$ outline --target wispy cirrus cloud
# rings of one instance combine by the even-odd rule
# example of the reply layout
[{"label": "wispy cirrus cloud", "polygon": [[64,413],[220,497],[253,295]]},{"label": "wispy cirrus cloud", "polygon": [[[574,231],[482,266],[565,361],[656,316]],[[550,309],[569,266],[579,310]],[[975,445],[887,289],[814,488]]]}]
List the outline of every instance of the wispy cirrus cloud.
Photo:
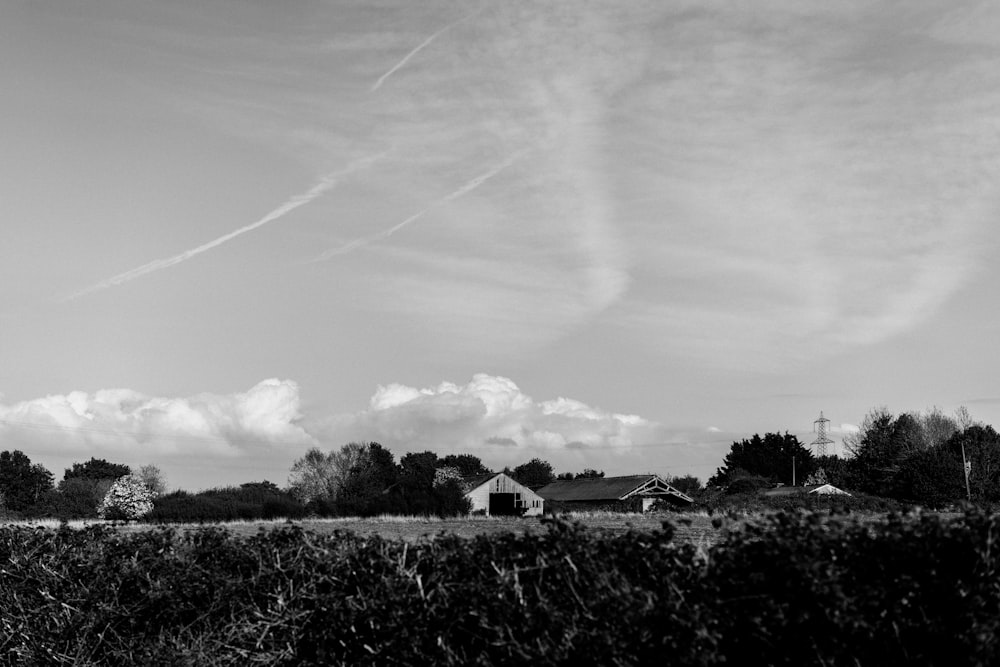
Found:
[{"label": "wispy cirrus cloud", "polygon": [[802,8],[778,4],[753,9],[753,16],[711,4],[655,24],[663,54],[651,65],[648,83],[621,101],[644,144],[637,143],[623,184],[644,243],[633,248],[643,280],[618,322],[637,340],[654,331],[670,342],[660,353],[719,368],[779,369],[890,339],[920,326],[983,270],[986,257],[982,244],[995,216],[1000,135],[987,109],[998,106],[998,53],[974,44],[948,26],[978,8],[969,3],[948,11],[855,4],[827,8],[802,21]]},{"label": "wispy cirrus cloud", "polygon": [[335,187],[342,178],[366,168],[386,155],[388,150],[356,160],[344,169],[333,172],[323,177],[312,188],[301,194],[292,197],[257,221],[239,228],[205,243],[172,256],[156,260],[106,279],[67,295],[63,300],[68,301],[96,292],[126,283],[151,273],[172,267],[218,247],[236,238],[282,218],[296,209],[309,203],[320,197]]},{"label": "wispy cirrus cloud", "polygon": [[379,232],[353,240],[339,247],[325,251],[312,261],[318,262],[351,252],[357,249],[388,238],[398,231],[422,218],[431,211],[471,192],[517,162],[526,152],[520,151],[509,156],[497,165],[472,179],[456,190],[432,203],[425,208],[391,227]]},{"label": "wispy cirrus cloud", "polygon": [[415,47],[393,66],[379,77],[371,87],[371,92],[377,91],[389,77],[402,68],[415,56],[422,50],[428,46],[441,35],[478,14],[484,8],[480,6],[480,9],[473,13],[451,22],[436,31]]}]

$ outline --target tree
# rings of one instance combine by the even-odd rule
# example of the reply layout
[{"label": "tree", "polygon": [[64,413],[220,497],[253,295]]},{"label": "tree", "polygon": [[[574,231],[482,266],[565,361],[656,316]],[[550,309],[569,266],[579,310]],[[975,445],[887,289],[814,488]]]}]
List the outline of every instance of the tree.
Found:
[{"label": "tree", "polygon": [[938,508],[960,500],[965,497],[965,489],[961,457],[946,446],[938,446],[914,453],[901,462],[893,482],[893,495],[897,498],[911,502],[920,503],[934,508]]},{"label": "tree", "polygon": [[152,493],[144,481],[136,475],[129,475],[118,478],[111,486],[99,505],[97,512],[100,518],[115,520],[136,520],[148,514],[153,508]]},{"label": "tree", "polygon": [[104,459],[92,458],[88,461],[83,463],[74,462],[71,468],[65,470],[63,480],[79,478],[97,480],[109,479],[114,480],[132,473],[129,466],[122,464],[111,463]]},{"label": "tree", "polygon": [[334,501],[350,476],[352,471],[366,456],[367,445],[352,442],[345,445],[339,450],[325,454],[317,448],[310,448],[303,457],[295,461],[290,469],[289,488],[293,495],[304,504],[316,500]]},{"label": "tree", "polygon": [[699,493],[702,489],[702,484],[700,479],[692,475],[688,474],[683,476],[668,478],[668,483],[679,491],[689,496]]},{"label": "tree", "polygon": [[776,433],[766,433],[762,439],[757,433],[751,439],[734,442],[724,460],[724,464],[709,481],[709,486],[726,486],[736,479],[736,471],[743,471],[743,476],[760,476],[774,483],[793,484],[793,458],[797,484],[812,473],[816,466],[812,453],[798,441],[797,437],[787,432],[783,435]]},{"label": "tree", "polygon": [[455,467],[463,477],[468,477],[490,473],[492,471],[486,467],[478,457],[468,454],[449,454],[441,459],[440,465],[446,467]]},{"label": "tree", "polygon": [[815,456],[816,472],[821,472],[825,482],[841,488],[857,488],[851,483],[849,466],[852,459],[846,459],[833,455]]},{"label": "tree", "polygon": [[[936,407],[924,413],[904,413],[895,417],[885,406],[874,408],[866,415],[858,432],[845,439],[845,444],[853,456],[846,465],[846,477],[851,487],[874,495],[887,496],[898,494],[909,482],[902,485],[896,478],[908,458],[942,444],[958,430],[957,422],[943,415]],[[918,461],[931,462],[935,457],[921,457]],[[912,479],[913,469],[908,468],[906,475]]]},{"label": "tree", "polygon": [[537,488],[550,483],[556,479],[551,464],[538,458],[534,458],[528,462],[514,468],[512,476],[518,482],[530,488]]},{"label": "tree", "polygon": [[410,483],[414,483],[424,487],[432,487],[436,471],[440,464],[438,457],[434,452],[425,451],[418,453],[407,453],[400,460],[400,478]]},{"label": "tree", "polygon": [[0,501],[0,507],[13,511],[22,512],[38,502],[53,486],[53,475],[41,464],[32,464],[29,457],[19,450],[0,452]]},{"label": "tree", "polygon": [[318,498],[324,498],[330,496],[333,490],[331,480],[333,476],[333,467],[331,459],[318,448],[310,448],[302,458],[295,460],[291,468],[288,480],[289,490],[301,502],[308,503]]},{"label": "tree", "polygon": [[420,515],[430,515],[435,513],[436,500],[434,490],[434,481],[439,462],[437,455],[430,451],[416,453],[408,453],[401,457],[399,467],[399,480],[396,490],[397,503],[406,513]]},{"label": "tree", "polygon": [[598,471],[594,469],[586,468],[582,472],[577,474],[575,478],[578,479],[596,479],[605,477],[604,471]]},{"label": "tree", "polygon": [[946,442],[954,435],[965,428],[960,428],[956,419],[945,415],[938,407],[933,407],[920,416],[925,444],[925,448],[940,446]]},{"label": "tree", "polygon": [[153,498],[161,497],[167,490],[166,479],[161,470],[156,466],[152,464],[148,464],[139,468],[136,475],[149,489]]},{"label": "tree", "polygon": [[962,461],[961,453],[963,445],[969,466],[969,485],[973,502],[993,502],[1000,501],[1000,435],[990,426],[974,425],[953,436],[944,446],[949,452],[958,470],[961,471]]},{"label": "tree", "polygon": [[389,496],[389,489],[397,482],[399,475],[392,453],[375,442],[367,444],[336,495],[336,513],[345,515],[368,516],[391,512],[399,511],[394,498]]},{"label": "tree", "polygon": [[401,458],[399,469],[399,480],[394,490],[397,507],[410,514],[449,516],[468,512],[471,505],[465,495],[460,483],[460,475],[455,467],[445,467],[443,473],[441,463],[434,451],[426,451],[418,453],[408,453]]},{"label": "tree", "polygon": [[51,499],[51,511],[56,517],[68,519],[95,518],[98,514],[98,507],[115,481],[107,478],[99,479],[93,479],[82,477],[73,477],[60,481],[58,489]]}]

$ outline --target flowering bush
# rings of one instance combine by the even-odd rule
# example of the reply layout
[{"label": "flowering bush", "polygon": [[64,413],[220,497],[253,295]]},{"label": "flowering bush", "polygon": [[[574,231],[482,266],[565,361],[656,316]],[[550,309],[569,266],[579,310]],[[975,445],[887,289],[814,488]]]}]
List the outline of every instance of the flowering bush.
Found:
[{"label": "flowering bush", "polygon": [[98,514],[101,518],[117,520],[132,520],[137,519],[149,513],[153,509],[152,493],[147,485],[139,477],[132,475],[127,475],[116,480],[102,500],[98,508]]},{"label": "flowering bush", "polygon": [[456,467],[446,466],[435,469],[434,483],[433,484],[435,488],[441,487],[451,481],[458,482],[462,482],[462,476],[460,472]]}]

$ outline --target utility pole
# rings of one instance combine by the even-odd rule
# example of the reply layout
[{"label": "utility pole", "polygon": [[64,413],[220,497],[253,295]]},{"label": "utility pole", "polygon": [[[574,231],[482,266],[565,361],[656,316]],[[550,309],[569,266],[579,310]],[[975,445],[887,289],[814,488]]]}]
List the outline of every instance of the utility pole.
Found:
[{"label": "utility pole", "polygon": [[793,453],[792,462],[792,486],[795,487],[796,485],[796,459]]},{"label": "utility pole", "polygon": [[971,463],[966,458],[964,443],[962,440],[961,445],[961,449],[963,461],[963,467],[965,483],[967,495],[967,501],[971,502],[971,495],[969,479],[969,475],[971,471]]}]

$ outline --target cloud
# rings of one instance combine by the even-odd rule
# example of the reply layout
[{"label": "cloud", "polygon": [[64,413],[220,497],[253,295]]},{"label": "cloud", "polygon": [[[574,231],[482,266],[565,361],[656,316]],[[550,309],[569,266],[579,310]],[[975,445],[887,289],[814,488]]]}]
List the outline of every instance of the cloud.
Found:
[{"label": "cloud", "polygon": [[94,456],[135,466],[153,462],[188,490],[266,479],[283,484],[291,464],[311,446],[331,451],[351,441],[377,441],[390,448],[398,458],[408,452],[473,453],[494,469],[518,465],[536,457],[549,461],[560,471],[578,471],[586,468],[605,469],[610,475],[643,472],[708,475],[718,464],[733,435],[704,427],[669,428],[638,415],[609,411],[566,396],[536,401],[509,378],[479,373],[464,385],[446,381],[424,389],[394,382],[377,387],[364,410],[346,414],[303,414],[298,383],[291,380],[266,379],[244,392],[225,394],[202,393],[184,397],[155,397],[130,389],[75,391],[0,406],[0,439],[7,448],[22,450],[54,471]]},{"label": "cloud", "polygon": [[594,461],[613,463],[623,455],[664,435],[660,426],[636,415],[610,412],[564,396],[541,402],[526,394],[509,378],[478,373],[464,386],[446,381],[434,387],[418,388],[397,384],[379,386],[364,411],[316,423],[310,427],[323,441],[376,440],[400,452],[428,449],[440,453],[459,452],[476,454],[492,466],[515,465],[536,456],[567,466]]},{"label": "cloud", "polygon": [[181,398],[152,397],[130,389],[108,389],[89,393],[77,391],[0,406],[0,432],[8,442],[30,443],[32,451],[83,457],[123,457],[142,460],[184,459],[196,465],[212,459],[230,459],[250,452],[291,445],[300,446],[314,442],[298,423],[301,417],[298,384],[289,380],[268,379],[259,383],[246,392],[222,395],[205,393]]},{"label": "cloud", "polygon": [[660,349],[705,367],[775,369],[890,340],[921,325],[982,271],[988,258],[983,242],[995,218],[1000,141],[990,109],[1000,104],[997,52],[971,45],[953,29],[970,10],[967,5],[937,12],[872,3],[813,10],[805,21],[800,6],[778,3],[746,10],[707,2],[698,12],[682,12],[653,24],[661,49],[642,86],[624,91],[621,103],[637,140],[622,173],[622,191],[635,193],[629,209],[640,223],[642,246],[634,246],[635,262],[647,277],[619,321],[637,337],[672,341]]},{"label": "cloud", "polygon": [[343,169],[328,174],[307,191],[292,197],[255,222],[237,229],[198,246],[169,257],[159,259],[111,277],[70,294],[62,300],[66,301],[73,300],[88,294],[126,283],[151,273],[177,265],[224,244],[242,235],[278,220],[298,208],[315,200],[334,188],[343,177],[366,168],[386,155],[388,151],[382,151],[356,160]]},{"label": "cloud", "polygon": [[456,190],[429,205],[425,208],[391,227],[379,232],[353,240],[339,247],[328,250],[324,252],[313,261],[323,261],[348,253],[377,241],[387,239],[398,231],[423,217],[432,210],[467,194],[515,163],[523,156],[524,150],[510,156],[500,163],[487,171],[475,177]]},{"label": "cloud", "polygon": [[399,61],[387,71],[378,78],[371,88],[371,92],[377,91],[387,79],[400,69],[406,65],[415,55],[428,46],[438,37],[442,34],[461,23],[471,18],[482,11],[482,7],[474,13],[449,23],[432,34],[410,51]]}]

